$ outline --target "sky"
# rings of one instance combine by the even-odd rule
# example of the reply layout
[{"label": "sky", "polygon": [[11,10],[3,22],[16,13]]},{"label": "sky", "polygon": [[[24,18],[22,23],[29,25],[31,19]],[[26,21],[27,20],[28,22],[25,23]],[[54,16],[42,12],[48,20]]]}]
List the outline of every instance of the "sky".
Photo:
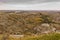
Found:
[{"label": "sky", "polygon": [[0,0],[0,10],[60,10],[60,1],[58,0]]},{"label": "sky", "polygon": [[39,3],[50,2],[54,2],[58,1],[59,3],[60,0],[0,0],[0,2],[7,3],[13,4],[11,3],[15,4],[16,3],[25,4],[34,4]]}]

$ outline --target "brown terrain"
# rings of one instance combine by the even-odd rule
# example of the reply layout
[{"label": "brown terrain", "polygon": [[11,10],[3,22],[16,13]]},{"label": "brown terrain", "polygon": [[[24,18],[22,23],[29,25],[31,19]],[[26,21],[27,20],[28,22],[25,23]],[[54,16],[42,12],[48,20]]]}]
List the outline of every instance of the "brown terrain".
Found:
[{"label": "brown terrain", "polygon": [[24,34],[25,35],[37,34],[44,33],[49,33],[56,32],[60,32],[60,12],[58,11],[0,11],[0,34],[8,33],[14,35],[12,34],[20,35]]}]

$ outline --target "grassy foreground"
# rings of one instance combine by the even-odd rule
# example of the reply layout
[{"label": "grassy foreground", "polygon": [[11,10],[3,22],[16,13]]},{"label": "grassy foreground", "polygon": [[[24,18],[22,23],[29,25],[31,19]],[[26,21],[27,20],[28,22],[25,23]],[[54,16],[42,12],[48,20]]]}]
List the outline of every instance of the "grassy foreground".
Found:
[{"label": "grassy foreground", "polygon": [[[51,34],[45,34],[34,36],[27,36],[19,38],[18,38],[14,37],[16,38],[10,36],[8,40],[60,40],[60,34],[58,33],[53,33]],[[0,40],[2,39],[2,34],[0,37]]]},{"label": "grassy foreground", "polygon": [[28,38],[23,40],[60,40],[60,34],[56,33],[51,33],[53,34],[46,34],[40,35],[36,37],[26,37]]},{"label": "grassy foreground", "polygon": [[49,34],[47,35],[46,33],[46,35],[35,37],[37,38],[31,38],[27,40],[60,40],[60,34]]}]

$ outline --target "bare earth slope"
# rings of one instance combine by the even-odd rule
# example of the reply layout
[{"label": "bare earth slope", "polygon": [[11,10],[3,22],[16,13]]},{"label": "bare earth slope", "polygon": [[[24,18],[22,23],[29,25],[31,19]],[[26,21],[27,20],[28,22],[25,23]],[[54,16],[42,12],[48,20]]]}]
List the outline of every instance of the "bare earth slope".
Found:
[{"label": "bare earth slope", "polygon": [[34,34],[47,33],[56,32],[60,32],[60,12],[56,11],[58,12],[54,11],[0,11],[0,34],[4,33],[17,34]]}]

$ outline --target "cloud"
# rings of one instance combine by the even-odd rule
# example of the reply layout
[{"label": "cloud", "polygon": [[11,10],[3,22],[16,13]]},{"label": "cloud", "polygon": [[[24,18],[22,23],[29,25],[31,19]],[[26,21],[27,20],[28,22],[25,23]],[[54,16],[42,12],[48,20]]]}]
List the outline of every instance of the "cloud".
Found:
[{"label": "cloud", "polygon": [[0,10],[60,10],[60,2],[46,2],[48,3],[44,3],[32,4],[4,4],[0,5]]},{"label": "cloud", "polygon": [[39,3],[50,2],[54,2],[58,1],[59,3],[60,0],[0,0],[0,2],[8,3],[12,4],[10,3],[14,3],[15,5],[15,3],[26,4],[32,4]]}]

